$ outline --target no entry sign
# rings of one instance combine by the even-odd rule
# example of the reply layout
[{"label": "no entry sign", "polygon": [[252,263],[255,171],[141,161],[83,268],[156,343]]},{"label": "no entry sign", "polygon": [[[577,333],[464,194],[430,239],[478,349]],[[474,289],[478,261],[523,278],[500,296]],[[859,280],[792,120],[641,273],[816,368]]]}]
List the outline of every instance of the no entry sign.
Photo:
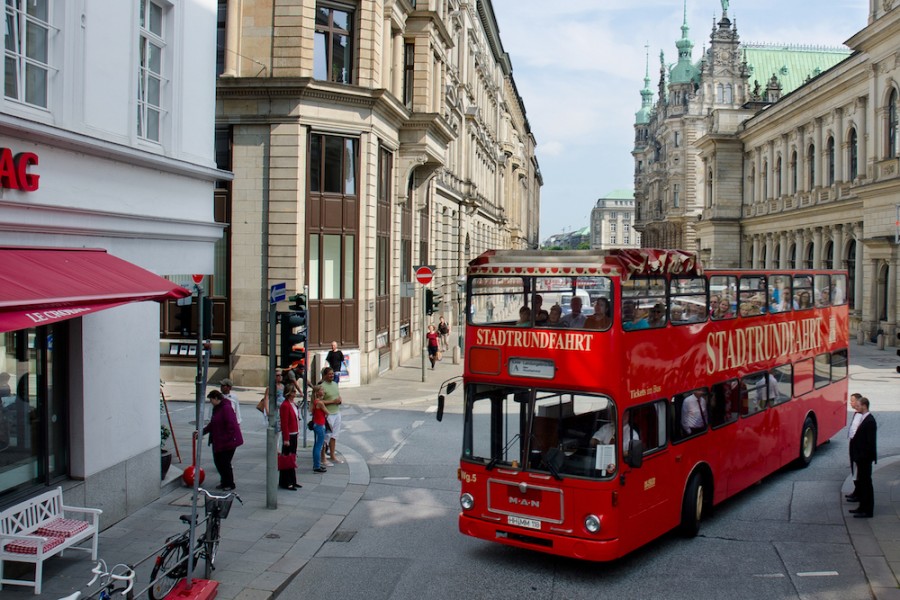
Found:
[{"label": "no entry sign", "polygon": [[433,279],[434,273],[434,267],[429,265],[420,265],[414,267],[415,274],[416,280],[419,284],[425,285],[429,284]]}]

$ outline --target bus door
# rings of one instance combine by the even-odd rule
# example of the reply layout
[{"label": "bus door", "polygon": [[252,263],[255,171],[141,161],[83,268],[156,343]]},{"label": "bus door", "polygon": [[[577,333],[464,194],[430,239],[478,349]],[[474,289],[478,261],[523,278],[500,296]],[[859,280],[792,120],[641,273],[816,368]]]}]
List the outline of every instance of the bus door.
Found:
[{"label": "bus door", "polygon": [[[662,399],[625,410],[622,417],[620,450],[623,458],[620,467],[618,502],[623,530],[621,536],[638,546],[659,535],[660,528],[667,528],[673,511],[669,508],[674,498],[680,508],[681,493],[675,489],[677,470],[670,462],[672,454],[667,448],[668,437],[667,428],[667,402]],[[643,459],[640,467],[632,468],[625,463],[624,459],[632,439],[641,441],[643,449]]]}]

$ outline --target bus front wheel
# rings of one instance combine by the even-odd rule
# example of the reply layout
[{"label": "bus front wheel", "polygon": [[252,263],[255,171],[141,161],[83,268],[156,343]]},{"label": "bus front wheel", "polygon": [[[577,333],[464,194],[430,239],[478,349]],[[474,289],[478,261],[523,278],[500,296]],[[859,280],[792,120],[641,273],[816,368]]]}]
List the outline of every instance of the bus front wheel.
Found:
[{"label": "bus front wheel", "polygon": [[807,417],[804,423],[802,430],[800,444],[800,453],[797,463],[800,468],[806,468],[811,462],[815,452],[817,437],[817,431],[815,423],[811,417]]},{"label": "bus front wheel", "polygon": [[706,488],[699,473],[694,473],[691,477],[686,489],[683,502],[680,529],[682,534],[686,537],[694,537],[699,533],[701,521],[705,504],[705,496]]}]

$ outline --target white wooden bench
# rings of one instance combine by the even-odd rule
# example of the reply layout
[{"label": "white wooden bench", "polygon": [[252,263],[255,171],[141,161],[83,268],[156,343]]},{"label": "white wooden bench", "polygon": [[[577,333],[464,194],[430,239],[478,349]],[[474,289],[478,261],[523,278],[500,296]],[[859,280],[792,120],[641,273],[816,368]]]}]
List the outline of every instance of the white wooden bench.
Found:
[{"label": "white wooden bench", "polygon": [[[97,560],[100,509],[71,507],[63,504],[62,488],[58,487],[0,512],[0,591],[4,583],[31,586],[35,588],[35,594],[41,594],[43,561],[68,549],[90,551],[92,560]],[[35,574],[34,581],[11,579],[5,577],[4,566],[6,562],[35,563]],[[92,538],[91,548],[73,547],[82,542]],[[71,513],[85,514],[85,520],[70,518]]]}]

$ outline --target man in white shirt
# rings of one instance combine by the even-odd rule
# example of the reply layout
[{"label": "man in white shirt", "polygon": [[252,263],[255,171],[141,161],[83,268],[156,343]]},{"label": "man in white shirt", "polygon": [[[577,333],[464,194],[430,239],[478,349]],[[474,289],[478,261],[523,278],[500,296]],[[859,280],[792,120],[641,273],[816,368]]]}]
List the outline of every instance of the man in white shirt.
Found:
[{"label": "man in white shirt", "polygon": [[242,420],[240,409],[240,404],[236,395],[233,391],[233,380],[226,378],[220,382],[220,390],[225,398],[231,402],[232,407],[237,419],[238,424],[241,424]]},{"label": "man in white shirt", "polygon": [[571,298],[570,303],[571,312],[562,317],[561,322],[563,326],[571,328],[583,328],[587,317],[582,312],[582,298],[576,295]]},{"label": "man in white shirt", "polygon": [[707,405],[706,390],[701,388],[694,391],[683,400],[681,411],[681,424],[684,435],[691,435],[705,430],[707,426]]},{"label": "man in white shirt", "polygon": [[[858,393],[853,393],[850,398],[850,403],[853,413],[848,429],[848,440],[852,440],[864,416],[859,410],[858,402],[863,397]],[[854,476],[854,490],[849,494],[845,495],[846,500],[852,502],[858,501],[858,493],[857,478]],[[854,474],[853,462],[851,457],[851,474]]]}]

